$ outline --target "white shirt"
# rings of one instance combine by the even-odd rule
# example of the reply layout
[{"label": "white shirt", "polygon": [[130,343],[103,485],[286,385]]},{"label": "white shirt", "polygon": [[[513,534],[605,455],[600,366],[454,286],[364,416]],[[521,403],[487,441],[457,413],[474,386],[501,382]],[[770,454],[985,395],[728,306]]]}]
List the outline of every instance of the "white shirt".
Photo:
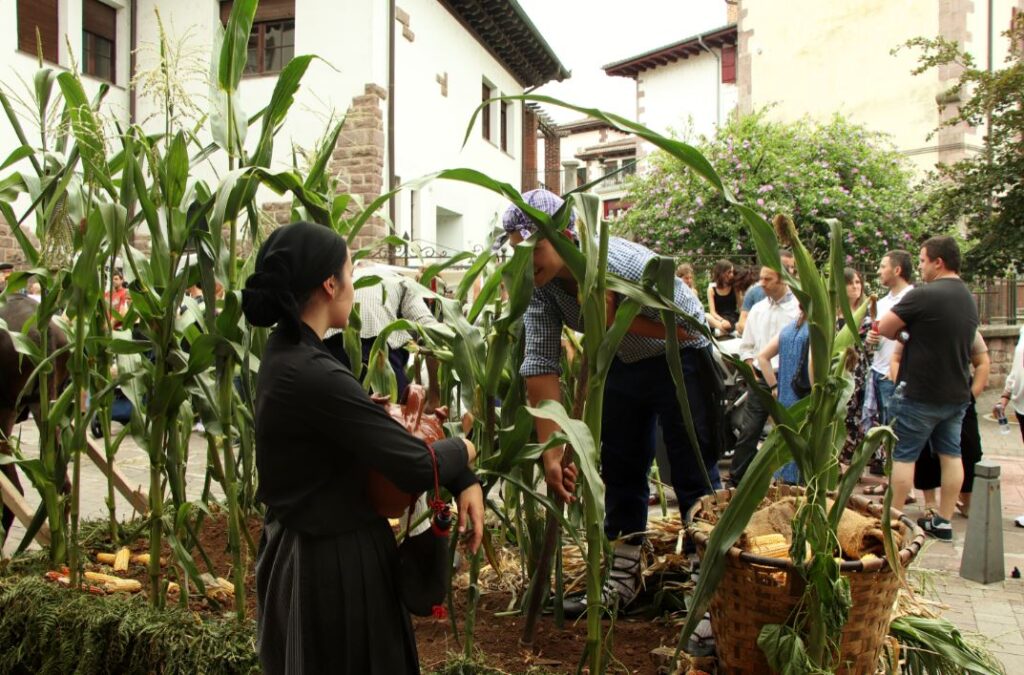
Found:
[{"label": "white shirt", "polygon": [[[800,310],[798,302],[793,294],[787,290],[786,295],[777,302],[769,296],[756,303],[749,312],[739,348],[740,359],[754,359],[754,367],[758,368],[756,357],[766,347],[769,342],[779,334],[784,327],[798,318]],[[771,361],[773,369],[778,369],[778,354]]]},{"label": "white shirt", "polygon": [[1009,393],[1011,397],[1010,401],[1015,411],[1024,415],[1024,328],[1022,326],[1019,339],[1015,349],[1011,370],[1006,380],[1003,391]]},{"label": "white shirt", "polygon": [[[877,346],[873,356],[871,368],[882,375],[888,375],[890,368],[890,364],[897,342],[891,339],[880,337],[880,341]],[[876,313],[876,318],[880,321],[884,315],[890,311],[914,286],[908,285],[896,295],[891,291],[877,302]]]},{"label": "white shirt", "polygon": [[[386,327],[400,318],[406,319],[428,326],[436,326],[440,324],[430,311],[424,302],[424,295],[419,284],[403,275],[382,273],[380,282],[372,285],[355,290],[354,302],[358,304],[361,323],[360,337],[364,339],[377,337]],[[407,331],[397,330],[389,334],[387,341],[390,348],[395,349],[402,347],[413,338]],[[341,331],[330,328],[325,334],[325,339]]]}]

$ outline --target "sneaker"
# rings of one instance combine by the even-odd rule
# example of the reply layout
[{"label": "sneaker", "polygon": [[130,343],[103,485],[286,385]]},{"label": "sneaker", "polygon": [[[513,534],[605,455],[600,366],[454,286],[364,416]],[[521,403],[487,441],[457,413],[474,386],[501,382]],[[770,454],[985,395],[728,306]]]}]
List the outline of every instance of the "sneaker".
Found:
[{"label": "sneaker", "polygon": [[[602,603],[608,611],[623,610],[639,595],[641,584],[641,565],[643,544],[632,545],[620,544],[615,549],[612,559],[612,567],[602,589]],[[574,618],[581,616],[587,612],[587,595],[584,594],[565,599],[564,612],[567,617]]]},{"label": "sneaker", "polygon": [[953,531],[949,521],[936,514],[929,517],[918,519],[917,524],[924,530],[927,535],[942,541],[952,541],[953,537]]}]

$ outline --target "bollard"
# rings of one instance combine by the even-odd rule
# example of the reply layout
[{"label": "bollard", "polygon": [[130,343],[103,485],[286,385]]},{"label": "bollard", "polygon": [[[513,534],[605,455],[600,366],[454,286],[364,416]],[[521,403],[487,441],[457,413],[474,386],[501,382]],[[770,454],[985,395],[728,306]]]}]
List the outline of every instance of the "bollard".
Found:
[{"label": "bollard", "polygon": [[975,474],[972,499],[960,570],[960,577],[985,584],[1005,580],[1002,528],[1001,493],[999,477],[1000,473],[1000,465],[987,460],[981,460],[975,466]]}]

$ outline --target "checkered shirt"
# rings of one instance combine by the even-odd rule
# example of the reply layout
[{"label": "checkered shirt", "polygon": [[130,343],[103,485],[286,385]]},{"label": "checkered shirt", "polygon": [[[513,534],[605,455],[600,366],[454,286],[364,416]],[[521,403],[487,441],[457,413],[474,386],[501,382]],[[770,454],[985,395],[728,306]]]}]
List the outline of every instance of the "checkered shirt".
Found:
[{"label": "checkered shirt", "polygon": [[[526,346],[526,353],[520,372],[523,377],[550,374],[560,374],[561,334],[563,325],[582,332],[581,309],[576,297],[555,280],[539,288],[535,288],[524,319]],[[607,272],[626,280],[640,282],[646,265],[655,253],[635,243],[614,237],[609,239]],[[620,344],[617,355],[623,362],[630,363],[665,354],[665,340],[643,337],[627,333]],[[674,297],[675,304],[691,317],[706,325],[704,309],[694,292],[680,278],[675,278]],[[701,347],[710,344],[706,338],[698,335],[679,342],[681,347]],[[659,322],[661,318],[658,310],[643,308],[640,314]],[[685,321],[677,316],[677,324],[686,329]]]}]

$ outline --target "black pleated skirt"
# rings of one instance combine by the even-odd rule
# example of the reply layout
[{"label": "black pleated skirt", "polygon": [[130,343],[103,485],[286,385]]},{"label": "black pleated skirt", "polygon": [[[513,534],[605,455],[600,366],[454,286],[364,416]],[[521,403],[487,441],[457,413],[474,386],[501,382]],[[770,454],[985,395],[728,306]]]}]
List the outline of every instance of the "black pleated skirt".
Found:
[{"label": "black pleated skirt", "polygon": [[328,537],[314,537],[290,530],[277,521],[269,520],[265,526],[256,565],[258,604],[258,648],[263,672],[269,675],[307,675],[327,673],[394,674],[419,672],[417,653],[410,617],[399,599],[396,584],[397,550],[394,536],[384,519],[357,530]]}]

